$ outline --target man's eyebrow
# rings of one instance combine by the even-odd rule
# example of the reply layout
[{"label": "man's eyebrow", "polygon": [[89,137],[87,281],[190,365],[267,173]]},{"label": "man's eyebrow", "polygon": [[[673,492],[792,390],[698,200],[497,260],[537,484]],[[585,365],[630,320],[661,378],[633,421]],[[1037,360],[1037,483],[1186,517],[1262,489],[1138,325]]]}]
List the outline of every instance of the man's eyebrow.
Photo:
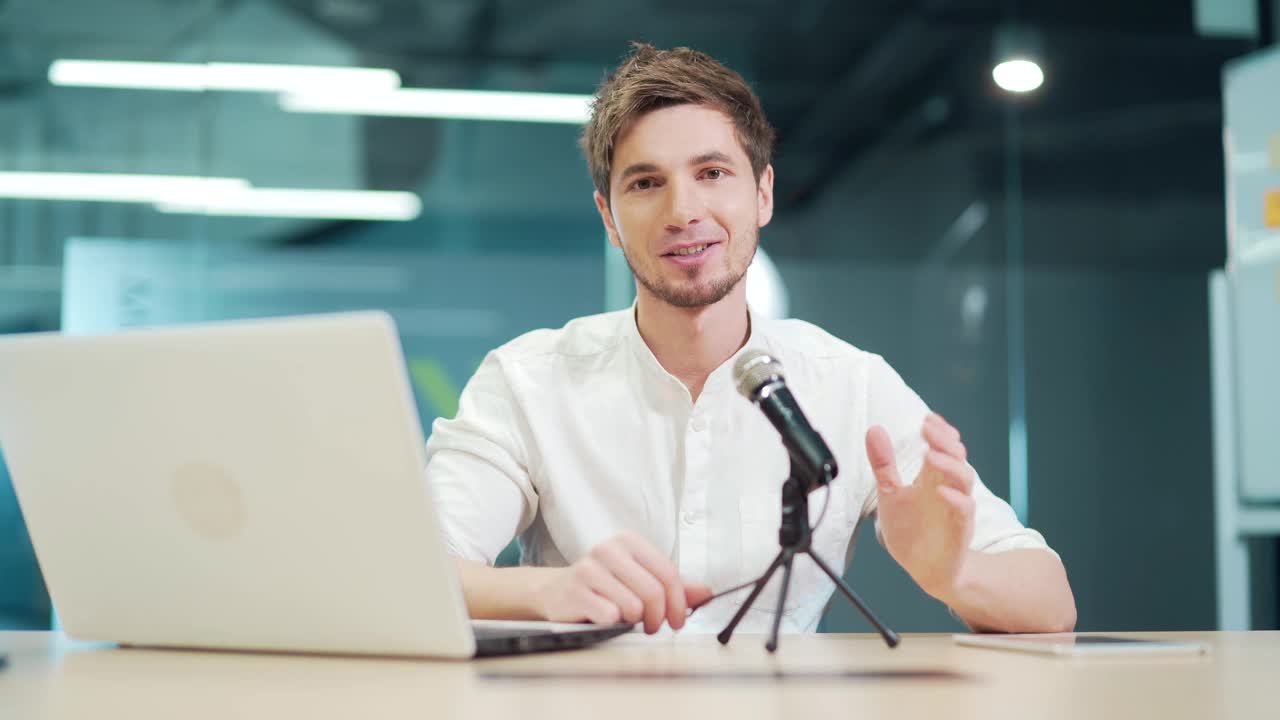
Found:
[{"label": "man's eyebrow", "polygon": [[658,172],[659,170],[658,166],[652,163],[643,162],[630,165],[623,171],[619,177],[620,182],[625,180],[629,177],[633,175]]},{"label": "man's eyebrow", "polygon": [[710,151],[699,155],[695,157],[690,161],[690,165],[700,165],[713,162],[726,163],[732,163],[732,159],[725,153],[718,151]]}]

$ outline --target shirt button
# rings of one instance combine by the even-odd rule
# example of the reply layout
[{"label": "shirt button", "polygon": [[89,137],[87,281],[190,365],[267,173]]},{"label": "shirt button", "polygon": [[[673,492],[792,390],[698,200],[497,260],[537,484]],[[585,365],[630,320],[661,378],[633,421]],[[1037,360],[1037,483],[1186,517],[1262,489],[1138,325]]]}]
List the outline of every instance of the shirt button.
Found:
[{"label": "shirt button", "polygon": [[698,521],[699,513],[691,510],[687,510],[682,513],[682,520],[685,525],[694,525]]},{"label": "shirt button", "polygon": [[705,430],[707,426],[707,422],[705,418],[700,416],[694,419],[692,423],[692,429],[696,432],[701,432]]}]

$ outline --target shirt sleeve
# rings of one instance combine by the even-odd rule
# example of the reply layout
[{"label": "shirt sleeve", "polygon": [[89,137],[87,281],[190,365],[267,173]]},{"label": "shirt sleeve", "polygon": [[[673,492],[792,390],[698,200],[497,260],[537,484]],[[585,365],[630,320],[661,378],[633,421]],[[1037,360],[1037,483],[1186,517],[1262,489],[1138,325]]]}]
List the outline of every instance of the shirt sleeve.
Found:
[{"label": "shirt sleeve", "polygon": [[[882,357],[873,354],[868,365],[867,392],[868,427],[882,425],[892,440],[900,478],[906,484],[913,483],[923,466],[928,447],[923,435],[923,423],[930,410],[924,402]],[[1053,552],[1039,532],[1023,526],[1008,503],[994,495],[975,472],[973,494],[975,505],[974,534],[969,548],[979,552],[995,553],[1024,548],[1044,549]],[[863,508],[863,516],[876,513],[878,501],[875,482]],[[877,538],[883,544],[878,514],[875,525]]]},{"label": "shirt sleeve", "polygon": [[531,524],[537,512],[538,498],[529,473],[524,429],[527,425],[496,353],[491,352],[463,389],[456,418],[435,420],[427,445],[425,477],[437,508],[447,548],[456,556],[493,565],[497,556],[508,543]]}]

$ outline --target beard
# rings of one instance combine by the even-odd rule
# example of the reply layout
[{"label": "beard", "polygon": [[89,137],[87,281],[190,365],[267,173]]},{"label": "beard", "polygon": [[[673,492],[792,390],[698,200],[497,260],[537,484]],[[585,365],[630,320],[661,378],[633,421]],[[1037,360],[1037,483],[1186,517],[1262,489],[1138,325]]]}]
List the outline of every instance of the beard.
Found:
[{"label": "beard", "polygon": [[[725,297],[742,281],[758,247],[758,240],[752,243],[751,256],[740,271],[736,271],[726,263],[728,273],[707,282],[676,286],[656,274],[649,276],[637,270],[637,265],[631,260],[623,244],[623,256],[636,280],[650,292],[664,302],[675,307],[688,309],[708,306],[717,303]],[[695,280],[704,269],[693,266],[685,272],[689,280]]]}]

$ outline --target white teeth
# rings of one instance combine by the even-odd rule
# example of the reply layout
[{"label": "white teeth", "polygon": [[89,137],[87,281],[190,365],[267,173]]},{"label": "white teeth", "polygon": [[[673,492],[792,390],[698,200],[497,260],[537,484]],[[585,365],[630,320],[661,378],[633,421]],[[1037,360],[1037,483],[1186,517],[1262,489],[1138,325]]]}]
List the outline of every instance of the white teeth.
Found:
[{"label": "white teeth", "polygon": [[703,245],[694,246],[674,251],[670,254],[677,255],[690,255],[699,253],[706,249],[707,245],[703,243]]}]

